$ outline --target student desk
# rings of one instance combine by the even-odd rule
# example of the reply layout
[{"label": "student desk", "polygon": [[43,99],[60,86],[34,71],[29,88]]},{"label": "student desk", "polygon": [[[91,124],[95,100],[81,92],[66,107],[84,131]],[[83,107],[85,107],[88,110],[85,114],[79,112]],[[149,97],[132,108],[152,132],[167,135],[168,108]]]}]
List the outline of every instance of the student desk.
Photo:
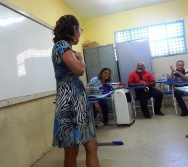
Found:
[{"label": "student desk", "polygon": [[[188,95],[188,86],[184,86],[182,87],[176,87],[176,90]],[[188,134],[185,134],[185,137],[188,138]]]},{"label": "student desk", "polygon": [[184,86],[182,87],[176,87],[176,90],[188,95],[188,86]]},{"label": "student desk", "polygon": [[[180,89],[181,89],[186,86],[180,87],[175,87],[175,85],[186,84],[187,83],[188,85],[188,81],[168,81],[167,79],[166,84],[172,87],[172,94],[174,102],[175,110],[176,115],[177,113],[177,108],[176,99],[174,95],[174,91],[176,90],[180,91]],[[182,92],[183,94],[183,91]]]},{"label": "student desk", "polygon": [[[97,102],[98,102],[98,100],[107,98],[107,97],[112,95],[114,92],[115,91],[110,91],[109,93],[101,95],[99,95],[95,97],[89,97],[87,98],[90,104],[90,109],[92,117],[94,130],[96,136],[95,122],[94,119],[93,108],[92,103]],[[102,142],[98,143],[98,146],[102,146],[115,145],[121,145],[125,144],[121,141],[112,141],[110,142]]]}]

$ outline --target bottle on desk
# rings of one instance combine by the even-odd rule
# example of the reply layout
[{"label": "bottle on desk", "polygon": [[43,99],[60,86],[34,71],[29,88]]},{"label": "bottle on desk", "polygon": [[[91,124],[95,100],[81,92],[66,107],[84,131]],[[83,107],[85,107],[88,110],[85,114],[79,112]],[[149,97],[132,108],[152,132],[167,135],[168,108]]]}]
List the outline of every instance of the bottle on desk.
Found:
[{"label": "bottle on desk", "polygon": [[169,77],[170,79],[170,74],[163,74],[163,78],[167,80],[168,80]]}]

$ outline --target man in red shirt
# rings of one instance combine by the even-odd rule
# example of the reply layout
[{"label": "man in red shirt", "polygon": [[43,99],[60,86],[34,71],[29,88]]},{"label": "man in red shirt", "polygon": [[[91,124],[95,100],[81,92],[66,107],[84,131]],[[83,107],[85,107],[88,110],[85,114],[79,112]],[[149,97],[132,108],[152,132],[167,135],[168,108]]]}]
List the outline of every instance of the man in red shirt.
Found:
[{"label": "man in red shirt", "polygon": [[145,88],[139,88],[135,89],[135,93],[138,98],[139,98],[142,111],[145,117],[151,119],[151,115],[149,113],[147,106],[147,100],[150,96],[151,97],[155,98],[155,102],[154,109],[156,115],[164,116],[164,115],[160,110],[162,102],[163,96],[162,92],[159,90],[155,88],[155,80],[151,72],[146,71],[145,68],[144,64],[143,62],[139,62],[138,61],[136,70],[130,73],[128,80],[128,84],[130,87],[133,86],[145,86],[149,88],[148,92],[143,89]]}]

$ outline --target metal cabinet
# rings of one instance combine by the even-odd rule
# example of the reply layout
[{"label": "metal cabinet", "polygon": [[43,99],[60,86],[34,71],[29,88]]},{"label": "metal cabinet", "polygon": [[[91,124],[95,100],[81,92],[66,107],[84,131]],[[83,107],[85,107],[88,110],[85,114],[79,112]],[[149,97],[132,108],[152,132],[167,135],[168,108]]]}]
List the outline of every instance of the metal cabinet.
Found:
[{"label": "metal cabinet", "polygon": [[110,68],[112,72],[112,82],[119,82],[119,78],[117,66],[117,63],[114,52],[114,48],[113,44],[108,44],[110,45],[101,46],[93,48],[90,48],[84,49],[84,55],[86,66],[87,81],[88,81],[93,77],[99,74],[100,70],[105,67]]}]

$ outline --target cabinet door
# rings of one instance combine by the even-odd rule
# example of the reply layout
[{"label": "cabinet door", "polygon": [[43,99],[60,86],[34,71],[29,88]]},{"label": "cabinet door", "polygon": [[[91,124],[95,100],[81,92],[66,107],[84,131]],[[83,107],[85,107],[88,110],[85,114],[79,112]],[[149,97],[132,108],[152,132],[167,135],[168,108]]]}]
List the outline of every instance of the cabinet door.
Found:
[{"label": "cabinet door", "polygon": [[96,48],[92,48],[90,49],[85,49],[84,52],[85,61],[86,65],[86,69],[87,81],[89,82],[91,78],[92,78],[98,74],[99,73],[101,69],[99,57],[98,53],[98,49]]},{"label": "cabinet door", "polygon": [[112,73],[112,82],[119,82],[119,79],[117,67],[117,63],[115,57],[113,44],[109,44],[109,45],[97,47],[95,48],[90,48],[84,49],[84,54],[86,66],[86,71],[88,83],[92,77],[97,76],[102,68],[106,67],[111,69]]},{"label": "cabinet door", "polygon": [[112,82],[119,82],[119,78],[118,74],[116,61],[115,57],[113,44],[110,44],[105,46],[99,47],[98,48],[98,52],[100,61],[101,69],[105,67],[110,68],[112,73]]}]

